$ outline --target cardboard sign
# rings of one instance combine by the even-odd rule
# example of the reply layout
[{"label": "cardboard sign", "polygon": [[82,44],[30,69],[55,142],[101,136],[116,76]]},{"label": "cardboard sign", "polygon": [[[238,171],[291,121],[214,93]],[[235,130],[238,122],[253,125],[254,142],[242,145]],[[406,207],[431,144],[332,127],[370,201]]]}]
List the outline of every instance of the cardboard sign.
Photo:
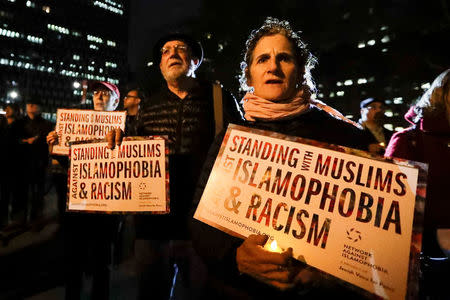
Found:
[{"label": "cardboard sign", "polygon": [[139,213],[145,212],[157,214],[164,214],[169,213],[169,178],[167,156],[168,150],[162,137],[151,137],[143,138],[133,137],[123,141],[122,146],[116,146],[114,150],[107,149],[107,142],[78,142],[71,145],[70,152],[70,165],[68,185],[68,196],[67,211],[118,213],[132,212]]},{"label": "cardboard sign", "polygon": [[52,146],[52,154],[68,155],[70,142],[97,139],[101,139],[105,137],[108,132],[112,129],[121,128],[124,132],[125,128],[126,116],[126,111],[114,111],[112,112],[104,111],[84,110],[74,109],[57,109],[57,120],[55,129],[58,135],[59,144]]},{"label": "cardboard sign", "polygon": [[[386,160],[361,151],[234,125],[230,124],[194,217],[199,220],[235,236],[244,238],[252,234],[265,234],[276,241],[281,249],[293,248],[294,257],[303,259],[308,264],[356,286],[382,297],[393,299],[404,299],[407,293],[408,271],[415,272],[417,265],[410,263],[410,253],[416,263],[421,240],[415,238],[412,248],[413,226],[416,198],[423,203],[423,199],[417,195],[418,188],[425,190],[426,164]],[[418,205],[416,213],[423,213],[423,205]]]}]

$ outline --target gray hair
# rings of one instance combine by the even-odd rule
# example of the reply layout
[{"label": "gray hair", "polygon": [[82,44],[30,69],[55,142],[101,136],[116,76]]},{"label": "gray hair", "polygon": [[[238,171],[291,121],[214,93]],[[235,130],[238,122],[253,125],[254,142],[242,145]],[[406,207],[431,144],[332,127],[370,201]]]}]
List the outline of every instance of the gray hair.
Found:
[{"label": "gray hair", "polygon": [[425,115],[432,116],[446,110],[446,98],[450,90],[450,68],[441,73],[433,82],[430,87],[422,96],[416,104],[414,110],[416,114],[415,120],[413,121],[417,123]]}]

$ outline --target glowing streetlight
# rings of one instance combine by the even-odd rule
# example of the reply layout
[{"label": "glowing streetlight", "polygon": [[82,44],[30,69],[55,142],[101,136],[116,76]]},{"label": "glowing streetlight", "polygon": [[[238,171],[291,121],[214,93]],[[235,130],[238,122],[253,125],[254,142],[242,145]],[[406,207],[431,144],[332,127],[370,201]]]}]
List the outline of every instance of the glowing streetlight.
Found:
[{"label": "glowing streetlight", "polygon": [[19,95],[17,91],[14,90],[9,93],[9,97],[13,99],[16,99]]}]

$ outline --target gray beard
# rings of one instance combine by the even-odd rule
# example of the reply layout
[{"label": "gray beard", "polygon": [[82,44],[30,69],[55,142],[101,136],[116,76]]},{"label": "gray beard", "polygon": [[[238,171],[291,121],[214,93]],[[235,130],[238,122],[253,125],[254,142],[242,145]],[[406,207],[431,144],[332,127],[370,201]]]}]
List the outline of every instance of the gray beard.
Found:
[{"label": "gray beard", "polygon": [[176,81],[179,79],[183,77],[186,77],[188,73],[188,71],[183,69],[178,69],[165,73],[162,74],[165,80],[169,82]]}]

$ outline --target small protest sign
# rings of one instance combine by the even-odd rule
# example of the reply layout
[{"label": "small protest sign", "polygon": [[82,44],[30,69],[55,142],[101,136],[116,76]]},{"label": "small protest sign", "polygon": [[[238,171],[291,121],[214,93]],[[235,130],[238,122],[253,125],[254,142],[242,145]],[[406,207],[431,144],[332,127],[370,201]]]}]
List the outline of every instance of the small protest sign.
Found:
[{"label": "small protest sign", "polygon": [[426,165],[421,163],[385,159],[352,149],[230,124],[194,217],[201,221],[237,237],[245,238],[252,234],[265,234],[277,242],[279,249],[293,248],[294,256],[314,267],[353,285],[384,298],[404,299],[407,294],[408,273],[413,281],[420,244],[420,223],[415,215],[423,214],[423,193],[426,187]]},{"label": "small protest sign", "polygon": [[126,112],[124,111],[113,111],[111,112],[105,111],[83,110],[77,109],[57,109],[57,117],[55,130],[58,135],[58,144],[52,147],[52,154],[67,155],[69,154],[69,146],[71,142],[104,138],[110,130],[118,128],[125,130]]},{"label": "small protest sign", "polygon": [[70,150],[70,166],[68,180],[68,194],[67,211],[115,213],[143,213],[164,214],[169,213],[169,178],[167,156],[167,149],[164,138],[158,137],[150,137],[142,138],[134,137],[124,141],[121,146],[116,146],[114,150],[108,149],[106,142],[85,141],[72,143]]}]

